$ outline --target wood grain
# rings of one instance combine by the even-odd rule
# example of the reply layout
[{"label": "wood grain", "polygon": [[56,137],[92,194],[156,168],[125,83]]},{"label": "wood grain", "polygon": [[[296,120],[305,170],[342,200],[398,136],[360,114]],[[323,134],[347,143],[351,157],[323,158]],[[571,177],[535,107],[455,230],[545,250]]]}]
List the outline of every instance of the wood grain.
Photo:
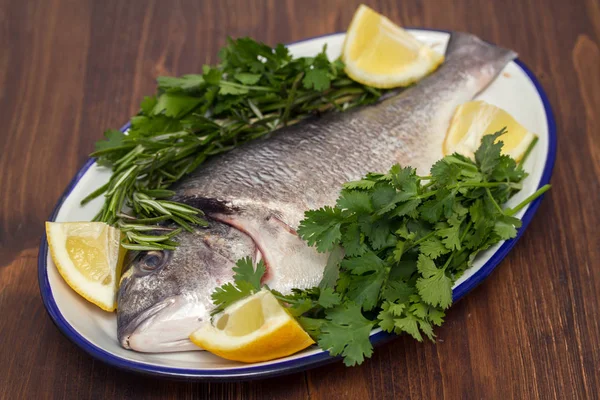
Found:
[{"label": "wood grain", "polygon": [[452,308],[443,327],[437,330],[438,343],[419,343],[404,337],[377,348],[374,356],[360,367],[346,368],[339,363],[276,379],[231,383],[188,383],[150,378],[113,369],[91,358],[59,333],[44,310],[37,284],[37,249],[45,220],[70,179],[80,167],[105,128],[121,126],[136,110],[142,96],[153,93],[157,75],[191,73],[217,60],[215,55],[227,36],[250,36],[273,45],[346,29],[358,1],[302,0],[144,1],[0,0],[0,271],[0,398],[107,398],[326,399],[337,398],[376,399],[598,399],[600,390],[600,115],[600,5],[598,0],[566,1],[557,0],[505,1],[367,1],[371,6],[403,25],[468,31],[520,53],[520,58],[536,73],[547,92],[558,123],[558,155],[551,190],[521,241],[488,280]]}]

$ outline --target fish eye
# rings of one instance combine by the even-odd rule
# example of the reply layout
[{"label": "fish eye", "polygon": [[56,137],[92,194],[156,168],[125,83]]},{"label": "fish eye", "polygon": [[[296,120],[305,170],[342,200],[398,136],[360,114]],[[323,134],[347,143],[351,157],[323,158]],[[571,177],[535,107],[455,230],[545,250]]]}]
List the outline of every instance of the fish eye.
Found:
[{"label": "fish eye", "polygon": [[149,273],[154,271],[163,266],[167,257],[166,258],[165,252],[161,251],[149,251],[142,255],[139,263],[138,264],[141,271]]}]

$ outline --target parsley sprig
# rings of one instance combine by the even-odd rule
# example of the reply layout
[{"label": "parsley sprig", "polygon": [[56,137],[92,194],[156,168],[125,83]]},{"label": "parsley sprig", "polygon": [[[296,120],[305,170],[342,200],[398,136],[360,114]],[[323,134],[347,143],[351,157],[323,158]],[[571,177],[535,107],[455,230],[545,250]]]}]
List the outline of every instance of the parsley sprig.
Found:
[{"label": "parsley sprig", "polygon": [[256,293],[261,290],[261,280],[266,270],[266,266],[262,260],[258,262],[255,269],[251,258],[247,257],[237,261],[236,265],[233,269],[234,273],[234,282],[225,284],[215,290],[212,295],[212,299],[217,306],[212,312],[213,315],[220,312],[229,305],[237,301]]},{"label": "parsley sprig", "polygon": [[230,40],[220,53],[221,64],[212,67],[204,66],[202,74],[185,75],[181,77],[158,77],[158,94],[142,100],[139,113],[131,119],[131,127],[126,135],[117,130],[105,131],[106,140],[96,142],[96,150],[92,155],[102,165],[112,168],[112,175],[108,183],[92,193],[82,201],[83,205],[96,197],[104,196],[103,206],[94,219],[120,226],[127,225],[124,247],[135,249],[163,249],[177,246],[173,235],[151,235],[141,226],[167,221],[187,230],[206,223],[200,210],[167,200],[173,194],[168,187],[198,167],[210,157],[230,150],[244,142],[262,137],[281,127],[292,124],[309,116],[331,110],[344,111],[353,107],[374,102],[382,95],[379,90],[358,83],[346,77],[341,60],[329,61],[324,50],[315,57],[293,58],[286,47],[280,44],[273,48],[249,38]]},{"label": "parsley sprig", "polygon": [[[334,355],[341,355],[346,365],[360,364],[374,352],[368,335],[375,326],[396,334],[407,333],[420,342],[425,337],[435,340],[434,327],[443,324],[445,311],[452,303],[452,288],[457,279],[472,265],[478,253],[502,241],[514,238],[522,222],[513,216],[525,206],[548,190],[550,185],[544,186],[513,208],[501,208],[520,188],[527,174],[512,158],[501,154],[502,142],[495,140],[506,131],[484,136],[474,161],[456,153],[445,157],[433,165],[429,176],[418,176],[413,168],[395,165],[386,173],[369,173],[363,179],[345,184],[335,206],[307,211],[298,229],[300,236],[319,251],[331,253],[320,286],[305,290],[295,290],[289,295],[273,292],[322,348]],[[214,293],[213,298],[220,311],[238,299],[239,295],[223,296],[225,286]],[[253,285],[245,284],[243,275],[236,275],[236,287],[253,286],[249,294],[260,289],[256,275],[251,275],[246,259],[245,276],[252,276]],[[262,276],[263,264],[256,271]]]}]

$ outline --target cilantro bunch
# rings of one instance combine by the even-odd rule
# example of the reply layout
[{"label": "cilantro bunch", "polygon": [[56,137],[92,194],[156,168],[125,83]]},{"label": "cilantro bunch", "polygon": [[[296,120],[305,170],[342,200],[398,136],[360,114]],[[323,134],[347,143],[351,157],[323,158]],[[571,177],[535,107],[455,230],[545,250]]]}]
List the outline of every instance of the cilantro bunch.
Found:
[{"label": "cilantro bunch", "polygon": [[342,61],[329,61],[324,50],[315,57],[293,58],[286,47],[280,44],[273,48],[249,38],[230,40],[220,53],[221,63],[215,67],[204,66],[202,74],[185,75],[181,77],[158,77],[158,94],[142,100],[139,113],[131,119],[131,127],[126,135],[117,130],[105,131],[106,140],[96,142],[96,150],[91,156],[96,157],[99,164],[112,168],[112,175],[108,183],[89,195],[81,204],[103,195],[104,202],[101,210],[95,219],[120,226],[127,236],[123,246],[132,249],[166,249],[175,247],[174,234],[150,235],[144,233],[153,229],[147,225],[167,220],[184,229],[191,230],[193,225],[205,225],[201,210],[167,200],[174,192],[167,190],[169,186],[201,165],[207,158],[230,150],[244,142],[262,137],[279,128],[296,122],[309,116],[330,110],[343,111],[356,106],[375,102],[382,92],[353,81],[344,74]]},{"label": "cilantro bunch", "polygon": [[[526,174],[513,159],[501,153],[502,142],[495,142],[504,130],[484,137],[473,161],[458,154],[445,157],[433,165],[429,176],[418,176],[413,168],[394,165],[386,174],[370,173],[361,180],[345,184],[335,206],[307,211],[297,233],[320,252],[331,252],[320,286],[305,290],[294,290],[291,295],[274,294],[289,310],[322,348],[334,355],[342,355],[346,365],[361,364],[373,351],[369,336],[373,328],[380,327],[386,332],[407,333],[420,342],[425,337],[434,340],[434,327],[442,324],[446,309],[452,304],[452,288],[455,282],[473,262],[478,253],[503,240],[514,238],[522,222],[513,215],[551,187],[546,185],[512,209],[501,207],[521,186]],[[260,289],[260,277],[264,272],[264,264],[254,271],[246,265],[244,275],[236,274],[235,283],[216,290],[212,298],[220,310],[232,302]]]}]

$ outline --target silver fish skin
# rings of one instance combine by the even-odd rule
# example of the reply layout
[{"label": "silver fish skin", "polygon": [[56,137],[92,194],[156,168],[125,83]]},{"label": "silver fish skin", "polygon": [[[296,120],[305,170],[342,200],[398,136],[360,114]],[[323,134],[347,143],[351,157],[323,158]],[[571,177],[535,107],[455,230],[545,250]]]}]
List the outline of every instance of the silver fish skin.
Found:
[{"label": "silver fish skin", "polygon": [[317,285],[321,278],[327,255],[319,253],[299,238],[295,231],[306,210],[334,204],[344,182],[360,179],[368,172],[385,172],[395,163],[416,168],[418,173],[426,175],[431,165],[442,157],[442,144],[452,116],[457,106],[469,100],[490,84],[508,62],[517,56],[514,52],[491,45],[470,34],[453,33],[447,49],[445,62],[437,71],[410,89],[374,105],[342,113],[332,113],[278,130],[271,137],[248,143],[209,161],[174,187],[176,200],[201,208],[211,220],[210,228],[179,235],[180,246],[175,251],[139,253],[124,274],[118,296],[118,338],[123,347],[144,352],[165,352],[194,349],[187,337],[209,319],[211,306],[210,295],[215,287],[231,280],[234,261],[245,256],[264,260],[268,268],[262,282],[284,293],[294,288],[307,288]]}]

